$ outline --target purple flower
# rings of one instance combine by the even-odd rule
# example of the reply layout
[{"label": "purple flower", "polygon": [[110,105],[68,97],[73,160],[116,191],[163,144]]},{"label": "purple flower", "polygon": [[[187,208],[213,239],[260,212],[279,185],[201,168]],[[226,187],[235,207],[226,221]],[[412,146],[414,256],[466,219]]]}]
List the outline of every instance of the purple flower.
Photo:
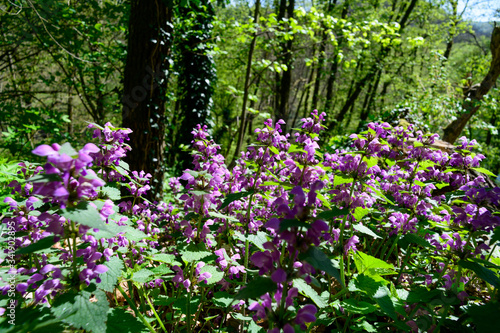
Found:
[{"label": "purple flower", "polygon": [[349,239],[345,245],[344,248],[345,255],[347,255],[349,251],[349,250],[353,250],[355,252],[357,251],[356,244],[359,243],[359,239],[358,236],[355,235],[350,238]]},{"label": "purple flower", "polygon": [[300,325],[301,329],[305,330],[307,328],[305,324],[305,323],[309,323],[317,321],[315,315],[317,311],[317,308],[312,304],[308,304],[304,306],[297,312],[296,320],[295,318],[295,323]]}]

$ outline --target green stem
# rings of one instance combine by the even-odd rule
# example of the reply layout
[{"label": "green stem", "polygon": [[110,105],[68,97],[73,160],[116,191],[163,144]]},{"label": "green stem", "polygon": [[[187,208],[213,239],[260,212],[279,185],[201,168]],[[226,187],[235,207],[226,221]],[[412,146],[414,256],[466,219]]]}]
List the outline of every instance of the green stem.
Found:
[{"label": "green stem", "polygon": [[392,253],[392,252],[396,246],[398,241],[400,237],[400,233],[398,233],[393,243],[386,256],[385,257],[385,261],[387,261]]},{"label": "green stem", "polygon": [[158,315],[155,309],[148,296],[144,293],[144,296],[151,309],[159,324],[162,328],[164,332],[168,332],[167,331],[162,321]]},{"label": "green stem", "polygon": [[406,251],[406,253],[405,257],[403,261],[403,263],[400,268],[400,270],[398,276],[396,280],[396,284],[398,280],[399,281],[400,278],[404,269],[405,268],[410,256],[411,252],[412,244],[410,244],[410,245]]},{"label": "green stem", "polygon": [[136,316],[137,317],[144,323],[149,330],[150,332],[155,333],[157,332],[154,329],[139,311],[135,305],[123,289],[120,284],[117,284],[117,288],[127,301],[130,306],[134,312]]}]

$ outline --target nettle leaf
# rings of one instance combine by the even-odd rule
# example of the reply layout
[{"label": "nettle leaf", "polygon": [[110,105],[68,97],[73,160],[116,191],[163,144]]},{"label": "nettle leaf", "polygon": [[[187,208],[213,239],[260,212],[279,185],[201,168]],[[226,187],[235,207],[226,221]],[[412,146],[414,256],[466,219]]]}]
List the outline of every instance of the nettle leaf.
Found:
[{"label": "nettle leaf", "polygon": [[379,288],[384,286],[389,282],[383,279],[376,279],[373,277],[362,274],[359,274],[355,279],[353,284],[349,283],[349,290],[354,291],[358,290],[363,291],[368,295],[371,296],[375,294]]},{"label": "nettle leaf", "polygon": [[380,286],[377,290],[371,297],[375,300],[382,310],[384,312],[392,318],[392,319],[397,320],[397,314],[396,314],[394,305],[392,300],[390,297],[390,293],[389,289],[385,286]]},{"label": "nettle leaf", "polygon": [[121,194],[119,189],[109,186],[105,186],[101,188],[101,193],[105,196],[114,201],[122,199],[121,198]]},{"label": "nettle leaf", "polygon": [[249,281],[245,288],[241,289],[235,297],[235,299],[241,299],[258,298],[268,292],[272,292],[277,290],[277,284],[269,278],[257,277],[257,278]]},{"label": "nettle leaf", "polygon": [[[224,276],[224,272],[221,272],[216,266],[210,265],[206,265],[201,269],[200,273],[204,273],[207,272],[211,274],[212,275],[207,281],[206,285],[211,285],[216,283],[222,280]],[[203,281],[200,285],[205,285]]]},{"label": "nettle leaf", "polygon": [[441,295],[441,290],[434,289],[432,290],[427,290],[427,288],[423,287],[418,287],[409,291],[409,293],[405,301],[411,304],[419,302],[426,303],[430,302],[431,300],[440,295]]},{"label": "nettle leaf", "polygon": [[235,302],[234,296],[226,292],[219,291],[219,292],[214,293],[213,302],[215,305],[223,308],[227,308],[228,307]]},{"label": "nettle leaf", "polygon": [[372,230],[365,226],[360,224],[353,224],[353,228],[359,232],[366,234],[373,237],[374,238],[382,238],[376,234]]},{"label": "nettle leaf", "polygon": [[[187,314],[188,298],[186,297],[176,299],[173,303],[174,308],[179,310],[182,314]],[[189,304],[190,304],[190,312],[192,315],[195,314],[199,306],[201,299],[201,297],[197,296],[193,297],[192,297]]]},{"label": "nettle leaf", "polygon": [[59,154],[65,154],[71,157],[79,154],[77,152],[70,144],[71,143],[64,143],[60,148],[58,151]]},{"label": "nettle leaf", "polygon": [[324,308],[328,306],[327,300],[326,300],[322,297],[308,284],[303,280],[303,279],[299,278],[293,280],[293,286],[297,288],[300,293],[310,298],[320,309]]},{"label": "nettle leaf", "polygon": [[353,298],[349,298],[341,302],[340,303],[343,308],[347,311],[352,313],[363,314],[367,314],[373,312],[377,310],[377,307],[374,305],[364,301],[359,301]]},{"label": "nettle leaf", "polygon": [[162,254],[157,254],[152,257],[149,257],[151,260],[161,262],[168,264],[178,264],[175,259],[176,258],[175,255],[171,254],[167,254],[161,253]]},{"label": "nettle leaf", "polygon": [[96,333],[106,332],[106,323],[109,309],[109,305],[104,291],[97,289],[91,291],[88,289],[80,291],[79,293],[69,292],[62,295],[56,299],[52,306],[51,311],[57,318],[65,317],[62,321],[78,329],[82,329]]},{"label": "nettle leaf", "polygon": [[59,174],[38,174],[26,180],[25,182],[36,183],[43,183],[57,181],[61,181],[61,178]]},{"label": "nettle leaf", "polygon": [[496,243],[494,242],[500,242],[500,226],[497,226],[494,230],[493,234],[490,240],[490,246],[492,246]]},{"label": "nettle leaf", "polygon": [[153,278],[154,280],[154,274],[151,270],[147,269],[141,269],[140,271],[134,272],[131,278],[132,281],[139,283],[145,283],[151,281]]},{"label": "nettle leaf", "polygon": [[491,270],[485,267],[478,263],[465,260],[461,260],[457,263],[462,267],[474,271],[477,275],[479,277],[488,283],[492,285],[497,288],[500,287],[500,280],[496,274]]},{"label": "nettle leaf", "polygon": [[341,284],[341,279],[339,270],[335,266],[331,259],[326,256],[322,251],[315,247],[310,247],[307,252],[299,255],[299,260],[305,260],[315,268],[321,270],[325,272],[336,279]]},{"label": "nettle leaf", "polygon": [[357,207],[352,214],[354,218],[358,221],[359,221],[370,212],[370,210],[366,208],[361,207]]},{"label": "nettle leaf", "polygon": [[303,227],[307,229],[309,229],[311,226],[307,223],[300,221],[296,219],[285,219],[280,222],[279,229],[281,231],[288,230],[286,229],[297,227]]},{"label": "nettle leaf", "polygon": [[42,239],[35,243],[33,243],[25,247],[17,249],[15,252],[16,255],[25,254],[41,251],[46,249],[49,248],[55,244],[54,237],[55,236],[49,236]]},{"label": "nettle leaf", "polygon": [[495,178],[498,176],[496,175],[490,171],[486,169],[481,167],[476,167],[478,168],[471,168],[471,169],[476,171],[487,175],[491,177]]},{"label": "nettle leaf", "polygon": [[348,183],[352,183],[354,179],[352,177],[348,177],[344,175],[340,174],[336,174],[334,178],[334,183],[333,185],[335,186]]},{"label": "nettle leaf", "polygon": [[394,270],[394,266],[384,261],[364,253],[360,251],[357,251],[354,257],[354,261],[357,269],[360,274],[364,274],[368,276],[377,276],[395,274],[397,273]]},{"label": "nettle leaf", "polygon": [[477,328],[477,332],[485,333],[488,332],[493,332],[497,331],[500,326],[500,315],[499,317],[500,309],[500,302],[492,301],[484,305],[478,306],[474,305],[467,308],[467,312],[472,318],[473,322]]},{"label": "nettle leaf", "polygon": [[434,246],[432,245],[426,240],[413,233],[409,233],[405,235],[398,241],[398,244],[402,247],[400,248],[406,249],[408,248],[410,244],[416,244],[425,247],[433,248]]},{"label": "nettle leaf", "polygon": [[208,257],[209,256],[213,254],[205,249],[203,244],[199,244],[198,246],[194,244],[191,245],[190,245],[184,250],[180,252],[183,260],[187,263],[192,262],[197,262],[204,258]]},{"label": "nettle leaf", "polygon": [[249,190],[251,191],[247,191],[235,193],[231,193],[227,195],[223,203],[220,208],[220,210],[224,209],[225,208],[231,203],[237,200],[239,200],[252,194],[256,192],[253,190]]},{"label": "nettle leaf", "polygon": [[212,217],[226,219],[232,221],[239,221],[236,218],[231,216],[215,212],[209,212],[209,215]]},{"label": "nettle leaf", "polygon": [[162,264],[160,265],[155,267],[151,269],[155,276],[163,276],[169,274],[174,273],[166,264]]},{"label": "nettle leaf", "polygon": [[148,235],[142,231],[130,226],[126,226],[123,231],[125,230],[125,235],[128,240],[131,241],[139,242],[145,239],[149,239],[150,237],[146,236]]},{"label": "nettle leaf", "polygon": [[263,246],[263,244],[267,242],[268,240],[267,234],[265,232],[259,231],[258,230],[257,234],[252,234],[248,235],[248,238],[249,242],[253,244],[258,248],[263,251],[265,250]]},{"label": "nettle leaf", "polygon": [[90,206],[88,202],[80,202],[76,207],[63,209],[61,215],[66,218],[92,228],[96,228],[102,230],[108,230],[108,227],[102,219],[98,211],[94,207]]},{"label": "nettle leaf", "polygon": [[113,308],[109,310],[108,316],[106,333],[113,333],[117,332],[126,333],[142,333],[149,332],[149,329],[139,320],[131,314],[123,309],[117,308]]},{"label": "nettle leaf", "polygon": [[109,261],[104,263],[105,266],[108,267],[108,271],[100,275],[101,283],[99,283],[98,287],[103,290],[109,292],[113,291],[118,281],[118,278],[121,276],[124,265],[122,260],[115,256],[113,256]]},{"label": "nettle leaf", "polygon": [[347,208],[342,209],[336,208],[331,209],[333,210],[324,211],[318,214],[317,218],[329,220],[334,218],[337,217],[345,215],[349,213],[349,209]]}]

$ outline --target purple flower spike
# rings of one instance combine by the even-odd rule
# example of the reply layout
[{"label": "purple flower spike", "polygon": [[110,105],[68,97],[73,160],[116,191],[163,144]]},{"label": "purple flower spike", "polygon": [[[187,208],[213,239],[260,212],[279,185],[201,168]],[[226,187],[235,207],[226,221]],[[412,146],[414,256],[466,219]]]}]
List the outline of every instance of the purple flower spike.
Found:
[{"label": "purple flower spike", "polygon": [[358,236],[354,235],[348,240],[344,248],[346,256],[348,253],[350,249],[351,251],[351,249],[355,252],[357,251],[356,244],[359,243],[359,239]]},{"label": "purple flower spike", "polygon": [[282,283],[286,281],[287,275],[285,271],[282,268],[278,268],[277,270],[272,273],[271,278],[275,283]]},{"label": "purple flower spike", "polygon": [[315,315],[317,311],[316,307],[312,304],[307,304],[298,311],[295,321],[295,323],[300,325],[301,329],[305,330],[307,328],[305,324],[306,323],[308,323],[316,321],[316,319]]}]

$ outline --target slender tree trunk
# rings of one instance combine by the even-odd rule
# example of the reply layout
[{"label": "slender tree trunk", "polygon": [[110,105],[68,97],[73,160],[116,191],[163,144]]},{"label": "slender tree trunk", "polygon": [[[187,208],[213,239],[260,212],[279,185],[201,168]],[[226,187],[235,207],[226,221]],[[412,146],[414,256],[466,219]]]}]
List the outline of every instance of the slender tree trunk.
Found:
[{"label": "slender tree trunk", "polygon": [[489,70],[485,77],[480,84],[470,87],[464,94],[464,100],[462,104],[464,112],[457,116],[457,119],[450,123],[444,130],[443,140],[453,144],[460,135],[468,122],[477,111],[483,98],[495,84],[500,74],[500,26],[495,26],[492,33],[490,47],[492,58]]},{"label": "slender tree trunk", "polygon": [[122,117],[123,126],[132,129],[130,144],[132,151],[128,153],[127,160],[131,170],[144,170],[152,175],[151,186],[152,190],[148,198],[152,199],[161,194],[164,175],[164,169],[163,164],[165,127],[164,120],[166,87],[169,64],[168,60],[171,48],[171,33],[172,9],[164,0],[131,0],[131,7],[129,29],[128,50],[124,76],[124,91]]},{"label": "slender tree trunk", "polygon": [[[241,115],[241,121],[239,130],[238,135],[238,139],[233,159],[232,166],[238,157],[243,144],[246,122],[247,114],[246,109],[248,98],[248,94],[250,87],[250,80],[252,63],[252,59],[256,43],[257,36],[257,32],[255,32],[251,42],[250,47],[248,54],[247,66],[246,71],[245,78],[243,99]],[[259,12],[260,8],[260,0],[256,0],[255,6],[254,17],[254,24],[258,23]]]}]

